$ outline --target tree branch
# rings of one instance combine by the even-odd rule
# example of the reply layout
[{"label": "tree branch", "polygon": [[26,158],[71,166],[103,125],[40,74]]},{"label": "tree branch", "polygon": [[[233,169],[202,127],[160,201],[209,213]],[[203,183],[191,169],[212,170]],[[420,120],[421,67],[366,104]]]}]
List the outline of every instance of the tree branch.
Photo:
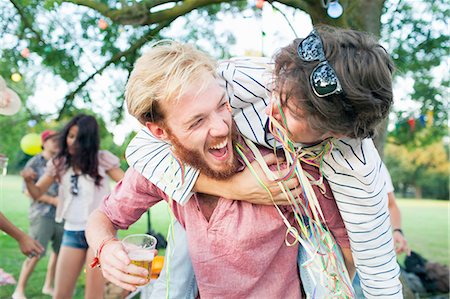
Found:
[{"label": "tree branch", "polygon": [[40,33],[35,30],[34,29],[31,22],[28,19],[25,12],[22,7],[18,4],[16,0],[10,0],[10,1],[16,9],[17,10],[24,25],[27,28],[32,32],[33,32],[37,40],[45,45],[46,44],[44,40],[42,38]]},{"label": "tree branch", "polygon": [[114,55],[100,68],[93,73],[87,78],[78,85],[77,88],[65,96],[64,102],[62,107],[59,111],[57,121],[61,120],[64,114],[67,110],[72,105],[75,95],[85,87],[88,82],[94,78],[97,74],[101,74],[107,67],[114,63],[118,61],[123,57],[128,55],[136,51],[142,47],[146,43],[156,34],[161,30],[169,25],[173,20],[168,20],[158,25],[156,28],[151,29],[140,38],[130,47],[126,50],[118,53]]},{"label": "tree branch", "polygon": [[[106,17],[110,18],[113,22],[124,25],[131,25],[138,26],[156,24],[169,19],[175,19],[180,16],[184,15],[195,9],[213,4],[237,2],[238,0],[186,0],[182,1],[178,0],[156,0],[148,0],[136,3],[130,6],[123,7],[119,9],[111,9],[106,4],[100,3],[94,0],[66,0],[63,2],[67,2],[82,6],[88,7],[97,11]],[[169,8],[152,13],[150,11],[151,8],[168,3],[177,4],[173,7]]]}]

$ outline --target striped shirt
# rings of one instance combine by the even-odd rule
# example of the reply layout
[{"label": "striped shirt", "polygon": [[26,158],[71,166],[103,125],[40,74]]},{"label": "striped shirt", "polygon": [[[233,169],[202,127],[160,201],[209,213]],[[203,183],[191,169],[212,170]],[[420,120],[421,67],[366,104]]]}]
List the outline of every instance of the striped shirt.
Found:
[{"label": "striped shirt", "polygon": [[[356,268],[361,280],[361,284],[366,298],[402,298],[402,286],[399,279],[400,269],[397,263],[392,237],[388,206],[385,173],[382,169],[383,164],[371,139],[358,140],[347,138],[334,140],[333,151],[324,157],[323,174],[329,183],[349,235],[350,244]],[[268,58],[236,58],[219,63],[218,75],[225,81],[226,94],[233,110],[233,117],[241,133],[254,142],[267,147],[278,146],[267,129],[268,117],[264,111],[270,100],[273,63]],[[198,176],[198,171],[186,165],[185,178],[181,180],[181,170],[177,163],[171,156],[169,145],[156,138],[144,127],[129,144],[126,152],[127,162],[163,191],[180,204],[185,204],[192,195],[192,189]]]}]

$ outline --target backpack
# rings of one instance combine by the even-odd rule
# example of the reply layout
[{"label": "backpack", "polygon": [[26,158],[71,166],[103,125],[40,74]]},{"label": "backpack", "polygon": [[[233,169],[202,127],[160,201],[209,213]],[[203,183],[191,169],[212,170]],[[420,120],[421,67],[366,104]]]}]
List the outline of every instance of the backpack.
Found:
[{"label": "backpack", "polygon": [[[428,262],[426,259],[416,252],[412,251],[410,256],[407,256],[405,260],[405,271],[413,274],[417,276],[420,280],[423,286],[427,292],[432,294],[439,293],[449,293],[449,269],[447,266],[432,262]],[[415,292],[421,292],[418,290],[411,289]]]}]

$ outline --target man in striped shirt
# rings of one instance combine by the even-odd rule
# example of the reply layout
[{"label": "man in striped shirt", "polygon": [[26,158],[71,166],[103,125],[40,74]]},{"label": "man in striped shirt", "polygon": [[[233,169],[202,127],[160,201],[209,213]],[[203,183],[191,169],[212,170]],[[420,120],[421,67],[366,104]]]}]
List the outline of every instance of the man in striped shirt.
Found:
[{"label": "man in striped shirt", "polygon": [[[331,142],[332,150],[322,157],[321,171],[330,185],[348,232],[353,256],[366,298],[403,298],[399,278],[399,268],[396,261],[389,218],[387,194],[381,160],[370,138],[377,124],[386,117],[392,102],[392,87],[391,76],[393,69],[392,61],[382,46],[372,37],[360,32],[328,28],[317,28],[307,38],[296,40],[277,54],[274,62],[265,58],[247,58],[225,61],[220,64],[218,72],[225,82],[225,88],[239,131],[250,140],[268,147],[280,146],[272,134],[269,116],[265,112],[266,106],[273,118],[285,126],[291,139],[304,150],[315,153]],[[192,191],[214,194],[229,194],[231,198],[249,198],[245,191],[251,188],[243,183],[243,175],[239,175],[226,186],[221,182],[214,183],[195,169],[187,167],[181,181],[179,169],[168,169],[167,158],[170,154],[169,147],[152,137],[144,128],[129,145],[126,156],[129,164],[180,204],[184,204],[192,196]]]}]

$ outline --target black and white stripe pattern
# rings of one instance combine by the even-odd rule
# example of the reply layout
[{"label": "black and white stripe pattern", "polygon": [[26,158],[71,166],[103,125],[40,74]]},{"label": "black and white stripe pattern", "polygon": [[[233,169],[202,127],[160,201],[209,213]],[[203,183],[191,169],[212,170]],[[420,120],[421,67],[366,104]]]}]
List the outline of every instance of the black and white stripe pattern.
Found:
[{"label": "black and white stripe pattern", "polygon": [[[366,298],[402,298],[402,288],[399,278],[399,267],[396,261],[391,231],[384,169],[381,171],[382,163],[371,139],[359,140],[343,139],[334,141],[335,145],[334,150],[324,158],[323,174],[328,180],[349,235],[351,247],[355,263]],[[273,137],[266,131],[267,118],[264,107],[269,104],[271,72],[273,65],[267,58],[238,58],[221,62],[218,71],[219,76],[224,79],[228,98],[233,109],[233,116],[241,133],[252,141],[270,148],[275,145]],[[164,191],[172,195],[173,199],[182,204],[189,200],[193,186],[199,172],[186,166],[185,184],[181,185],[180,172],[168,157],[170,150],[168,145],[152,136],[147,129],[143,129],[131,142],[126,153],[128,163]]]}]

